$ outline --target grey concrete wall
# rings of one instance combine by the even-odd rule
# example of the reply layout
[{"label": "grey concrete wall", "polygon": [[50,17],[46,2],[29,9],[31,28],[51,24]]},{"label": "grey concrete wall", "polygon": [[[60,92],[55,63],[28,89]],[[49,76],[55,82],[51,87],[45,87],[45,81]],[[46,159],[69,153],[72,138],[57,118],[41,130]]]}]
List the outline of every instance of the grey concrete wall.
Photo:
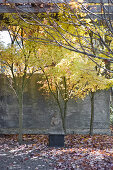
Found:
[{"label": "grey concrete wall", "polygon": [[[59,134],[63,133],[60,116],[58,108],[53,98],[45,94],[44,90],[39,90],[41,86],[37,84],[37,80],[41,78],[39,75],[34,75],[25,90],[24,97],[24,104],[23,127],[23,133],[30,134],[44,134],[59,133]],[[18,133],[18,106],[16,97],[13,91],[9,88],[6,80],[1,77],[0,78],[0,133],[3,134],[11,134]],[[68,106],[67,118],[66,122],[67,128],[67,133],[71,133],[70,134],[74,133],[85,134],[89,133],[90,117],[91,108],[90,105],[91,105],[90,100],[90,96],[87,96],[83,101],[81,100],[75,101],[74,99],[69,101]],[[110,99],[109,91],[98,91],[95,95],[95,108],[94,129],[94,133],[99,134],[110,134],[109,124],[109,103]]]}]

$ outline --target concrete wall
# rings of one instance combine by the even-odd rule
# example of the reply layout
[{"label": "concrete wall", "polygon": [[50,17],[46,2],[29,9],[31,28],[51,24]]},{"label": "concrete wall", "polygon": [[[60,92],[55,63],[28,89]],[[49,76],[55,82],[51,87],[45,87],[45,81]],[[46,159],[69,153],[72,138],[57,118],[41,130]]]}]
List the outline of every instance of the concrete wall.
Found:
[{"label": "concrete wall", "polygon": [[[23,133],[30,134],[44,134],[59,133],[59,134],[63,133],[61,123],[61,121],[58,108],[53,98],[45,94],[43,90],[39,90],[41,86],[37,84],[37,80],[41,78],[42,77],[36,75],[34,76],[33,76],[26,89],[25,88],[24,99],[24,104],[23,127]],[[10,134],[17,133],[18,131],[18,107],[17,100],[14,93],[8,86],[8,84],[6,80],[1,77],[0,78],[0,133],[3,134]],[[74,100],[70,100],[68,104],[67,123],[67,133],[74,133],[85,134],[89,133],[90,113],[91,110],[90,105],[90,96],[88,96],[83,100],[85,101],[79,100],[77,102]],[[98,91],[95,95],[95,113],[94,128],[94,132],[97,134],[110,134],[109,124],[109,100],[110,102],[109,95],[109,91]]]}]

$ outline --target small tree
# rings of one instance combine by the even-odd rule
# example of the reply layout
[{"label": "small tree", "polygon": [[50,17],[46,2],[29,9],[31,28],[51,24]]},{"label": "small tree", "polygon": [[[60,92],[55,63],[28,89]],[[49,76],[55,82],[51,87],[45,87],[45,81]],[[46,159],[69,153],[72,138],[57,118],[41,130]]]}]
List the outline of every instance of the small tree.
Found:
[{"label": "small tree", "polygon": [[90,130],[89,134],[92,135],[93,135],[93,130],[94,114],[94,100],[95,92],[99,90],[104,90],[108,89],[113,85],[113,81],[112,79],[108,79],[100,74],[98,74],[97,69],[96,71],[95,66],[96,66],[91,60],[85,59],[81,62],[80,60],[80,66],[77,73],[78,73],[76,78],[78,81],[74,88],[75,90],[75,97],[76,95],[79,99],[80,98],[84,99],[86,95],[90,94],[91,108],[91,113],[90,126]]},{"label": "small tree", "polygon": [[36,71],[37,68],[36,67],[34,64],[35,63],[34,60],[36,59],[34,54],[33,51],[33,44],[27,42],[19,49],[13,45],[12,47],[9,47],[6,49],[1,50],[0,55],[0,59],[1,63],[5,66],[5,70],[4,74],[7,78],[9,82],[9,86],[13,89],[16,95],[18,101],[19,111],[19,138],[18,138],[20,145],[22,142],[22,137],[23,119],[23,96],[24,90],[28,82],[31,77]]},{"label": "small tree", "polygon": [[[108,79],[102,76],[97,74],[97,72],[95,68],[96,65],[91,61],[86,58],[78,56],[73,53],[69,53],[67,52],[64,57],[59,63],[50,67],[45,68],[41,68],[46,78],[46,82],[48,86],[48,90],[53,96],[54,97],[59,108],[60,113],[62,122],[62,126],[65,134],[66,132],[66,124],[67,108],[67,104],[70,98],[75,98],[76,101],[78,98],[83,99],[90,93],[91,101],[91,111],[90,130],[90,135],[94,134],[93,133],[94,112],[94,93],[98,90],[108,89],[112,86],[113,82],[112,80],[108,80]],[[47,88],[46,84],[44,84],[44,88]]]}]

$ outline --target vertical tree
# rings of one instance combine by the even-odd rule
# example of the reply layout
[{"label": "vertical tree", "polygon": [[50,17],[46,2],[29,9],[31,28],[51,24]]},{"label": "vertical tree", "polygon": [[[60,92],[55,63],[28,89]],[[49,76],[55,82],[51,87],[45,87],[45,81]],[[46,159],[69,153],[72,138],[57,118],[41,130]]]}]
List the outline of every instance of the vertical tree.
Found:
[{"label": "vertical tree", "polygon": [[[83,99],[90,93],[91,99],[91,110],[90,129],[90,135],[94,134],[93,133],[94,112],[94,93],[98,90],[109,89],[112,84],[112,80],[109,80],[101,75],[98,75],[96,70],[95,69],[95,64],[86,57],[82,57],[71,52],[65,51],[64,57],[61,60],[58,64],[49,66],[46,68],[41,68],[46,78],[46,84],[44,84],[44,88],[48,87],[48,91],[53,95],[59,108],[60,113],[62,122],[62,126],[65,134],[66,134],[66,122],[67,110],[67,106],[69,99],[74,98],[75,98],[76,101],[78,98]],[[48,86],[45,85],[47,84]]]},{"label": "vertical tree", "polygon": [[5,66],[5,71],[4,73],[8,80],[10,86],[14,91],[17,97],[19,109],[19,141],[20,145],[22,142],[22,138],[23,120],[23,98],[24,90],[31,76],[35,73],[37,68],[36,67],[34,64],[35,56],[33,52],[33,44],[27,42],[20,48],[18,48],[13,45],[12,47],[9,47],[6,49],[1,50],[0,55],[0,59],[1,63]]}]

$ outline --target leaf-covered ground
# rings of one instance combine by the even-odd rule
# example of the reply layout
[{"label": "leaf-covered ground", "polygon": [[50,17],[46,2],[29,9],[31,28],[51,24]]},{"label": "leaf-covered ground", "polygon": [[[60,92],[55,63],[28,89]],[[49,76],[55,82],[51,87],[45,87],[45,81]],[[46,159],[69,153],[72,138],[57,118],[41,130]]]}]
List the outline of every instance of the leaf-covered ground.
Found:
[{"label": "leaf-covered ground", "polygon": [[113,136],[101,135],[94,135],[93,137],[86,135],[69,135],[65,136],[65,147],[63,148],[52,148],[48,147],[48,136],[44,135],[24,135],[23,137],[24,141],[22,145],[19,145],[17,141],[17,136],[15,135],[6,135],[8,136],[4,136],[0,137],[0,170],[8,170],[12,169],[19,170],[70,170],[113,170]]}]

